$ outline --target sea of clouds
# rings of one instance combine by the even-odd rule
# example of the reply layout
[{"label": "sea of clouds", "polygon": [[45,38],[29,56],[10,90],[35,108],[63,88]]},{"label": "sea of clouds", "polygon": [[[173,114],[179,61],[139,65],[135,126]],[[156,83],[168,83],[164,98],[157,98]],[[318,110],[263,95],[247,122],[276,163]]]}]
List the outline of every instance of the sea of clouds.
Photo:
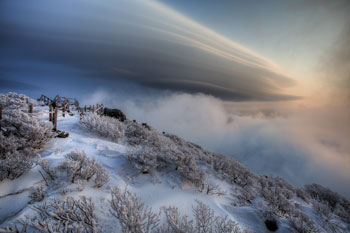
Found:
[{"label": "sea of clouds", "polygon": [[187,140],[194,142],[211,151],[230,155],[255,172],[261,174],[272,174],[280,176],[295,185],[299,186],[315,182],[328,187],[348,197],[350,196],[350,161],[348,140],[349,136],[347,121],[347,114],[336,108],[325,108],[311,109],[305,108],[293,109],[283,108],[278,105],[255,104],[247,102],[241,103],[225,102],[211,96],[201,94],[167,93],[160,95],[147,95],[135,98],[125,97],[101,89],[96,91],[92,95],[85,98],[86,103],[103,103],[107,106],[121,109],[129,119],[135,119],[140,122],[146,122],[160,131],[164,131],[176,134]]}]

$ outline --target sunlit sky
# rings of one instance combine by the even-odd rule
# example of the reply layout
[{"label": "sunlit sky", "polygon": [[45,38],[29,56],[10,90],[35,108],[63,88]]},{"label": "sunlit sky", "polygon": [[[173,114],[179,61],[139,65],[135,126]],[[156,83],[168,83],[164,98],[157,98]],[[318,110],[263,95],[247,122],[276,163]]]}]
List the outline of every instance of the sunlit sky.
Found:
[{"label": "sunlit sky", "polygon": [[161,0],[192,19],[211,28],[234,41],[255,51],[272,60],[300,84],[291,90],[303,96],[308,97],[322,85],[318,84],[322,79],[320,67],[337,45],[342,39],[346,40],[349,47],[349,1],[305,1],[301,0],[293,1],[275,1],[271,0],[261,1],[240,1],[224,0],[219,3],[209,0],[198,1],[174,0]]}]

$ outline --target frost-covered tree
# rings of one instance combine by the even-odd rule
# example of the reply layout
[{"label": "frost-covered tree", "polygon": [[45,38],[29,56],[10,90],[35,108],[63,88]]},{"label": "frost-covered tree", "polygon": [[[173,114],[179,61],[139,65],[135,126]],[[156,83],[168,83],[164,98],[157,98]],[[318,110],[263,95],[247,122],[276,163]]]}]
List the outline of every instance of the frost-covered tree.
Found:
[{"label": "frost-covered tree", "polygon": [[35,101],[24,95],[20,95],[15,93],[10,93],[5,95],[3,94],[0,95],[0,104],[3,108],[2,115],[0,122],[0,181],[7,178],[9,179],[13,179],[17,178],[30,169],[33,164],[33,159],[36,155],[36,151],[42,148],[53,135],[51,125],[43,122],[36,116],[28,113],[28,104],[35,104]]},{"label": "frost-covered tree", "polygon": [[101,164],[97,163],[95,158],[90,159],[84,151],[76,150],[66,155],[66,159],[63,164],[59,165],[61,169],[66,170],[71,177],[71,183],[75,183],[77,179],[89,181],[91,178],[95,177],[95,180],[94,180],[96,187],[101,187],[109,181],[109,175],[106,169],[103,168]]},{"label": "frost-covered tree", "polygon": [[159,224],[160,219],[158,214],[153,212],[152,209],[145,205],[138,196],[131,192],[126,189],[123,191],[117,188],[113,188],[111,191],[112,198],[111,203],[112,211],[111,209],[111,214],[118,219],[123,233],[152,233]]},{"label": "frost-covered tree", "polygon": [[102,227],[99,223],[94,212],[94,204],[91,199],[83,196],[79,199],[75,199],[70,196],[63,200],[51,199],[42,205],[35,206],[34,209],[38,212],[39,216],[28,217],[26,223],[28,227],[33,228],[41,232],[80,232],[95,233],[102,232]]},{"label": "frost-covered tree", "polygon": [[160,232],[173,233],[194,233],[195,229],[193,224],[193,220],[189,219],[186,215],[181,216],[179,212],[178,208],[170,206],[169,207],[163,208],[163,210],[165,214],[166,219],[166,223],[163,227],[162,225],[162,231]]},{"label": "frost-covered tree", "polygon": [[192,219],[185,215],[181,215],[178,208],[170,206],[163,209],[166,219],[166,224],[161,227],[161,232],[172,233],[241,233],[245,232],[239,227],[237,223],[227,217],[229,216],[215,216],[213,210],[207,205],[202,202],[197,201],[197,205],[193,207],[193,219]]},{"label": "frost-covered tree", "polygon": [[224,195],[226,194],[225,190],[224,190],[217,184],[212,181],[206,181],[202,186],[202,192],[204,192],[209,195],[217,195],[219,196]]},{"label": "frost-covered tree", "polygon": [[295,211],[293,215],[289,217],[289,219],[291,227],[292,232],[297,233],[318,233],[319,231],[317,227],[315,225],[314,221],[310,219],[307,215],[300,211]]},{"label": "frost-covered tree", "polygon": [[193,208],[193,211],[195,219],[196,231],[199,233],[210,233],[212,230],[212,228],[214,220],[214,211],[207,205],[202,202],[198,201],[197,202],[197,206]]},{"label": "frost-covered tree", "polygon": [[102,168],[99,168],[96,172],[96,176],[94,182],[96,187],[99,188],[101,187],[109,181],[109,178],[110,180],[109,174],[107,170],[101,167]]},{"label": "frost-covered tree", "polygon": [[112,117],[97,115],[99,114],[89,112],[84,115],[80,122],[82,126],[88,129],[97,133],[102,136],[110,139],[117,142],[123,139],[124,135],[124,124],[117,119]]},{"label": "frost-covered tree", "polygon": [[310,184],[312,185],[307,185],[305,186],[305,190],[311,197],[313,199],[323,204],[327,205],[329,210],[336,215],[349,224],[350,224],[350,202],[339,194],[332,191],[328,188],[322,186],[318,184]]},{"label": "frost-covered tree", "polygon": [[41,201],[45,198],[46,194],[46,192],[44,190],[43,186],[41,186],[34,188],[34,189],[30,195],[31,200],[30,203],[40,202]]},{"label": "frost-covered tree", "polygon": [[40,166],[50,178],[52,181],[56,179],[57,177],[56,170],[52,169],[50,165],[48,160],[46,159],[42,159],[40,156],[38,162],[38,163]]}]

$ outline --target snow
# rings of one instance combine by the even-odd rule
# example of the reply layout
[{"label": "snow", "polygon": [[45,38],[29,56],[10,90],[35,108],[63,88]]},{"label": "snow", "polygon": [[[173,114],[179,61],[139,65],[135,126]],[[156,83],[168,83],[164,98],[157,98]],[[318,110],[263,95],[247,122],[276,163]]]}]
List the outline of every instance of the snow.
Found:
[{"label": "snow", "polygon": [[[265,227],[264,220],[259,211],[259,199],[255,200],[250,206],[232,206],[232,196],[235,188],[230,184],[213,176],[209,178],[224,188],[227,194],[222,196],[208,195],[200,192],[194,187],[190,185],[186,186],[174,174],[157,172],[149,174],[140,174],[129,165],[124,155],[129,149],[128,145],[123,143],[117,143],[101,137],[81,126],[79,122],[79,114],[74,111],[74,116],[58,117],[58,129],[69,133],[69,138],[53,138],[39,154],[42,159],[47,159],[53,168],[62,164],[67,154],[78,149],[85,152],[88,157],[96,159],[109,173],[111,179],[106,185],[100,188],[95,188],[92,182],[87,182],[82,190],[78,184],[57,181],[54,188],[48,189],[46,200],[54,197],[63,198],[62,190],[67,190],[66,196],[77,197],[84,195],[92,198],[95,204],[97,217],[104,228],[105,233],[115,231],[119,227],[117,222],[110,212],[110,204],[111,196],[109,187],[127,188],[138,195],[148,205],[156,212],[164,206],[173,206],[178,207],[181,213],[192,217],[193,208],[196,204],[196,200],[200,200],[214,210],[215,214],[221,216],[227,215],[233,220],[239,223],[242,228],[262,233],[269,232]],[[5,180],[0,183],[0,227],[6,226],[14,220],[22,218],[27,214],[33,214],[33,210],[28,203],[30,193],[33,188],[45,184],[39,172],[39,166],[35,166],[28,172],[16,180]],[[48,121],[48,107],[38,106],[34,109],[44,121]],[[287,221],[282,219],[279,223],[279,228],[277,232],[290,232]],[[310,207],[305,205],[301,200],[294,200],[302,205],[306,212],[311,212]]]}]

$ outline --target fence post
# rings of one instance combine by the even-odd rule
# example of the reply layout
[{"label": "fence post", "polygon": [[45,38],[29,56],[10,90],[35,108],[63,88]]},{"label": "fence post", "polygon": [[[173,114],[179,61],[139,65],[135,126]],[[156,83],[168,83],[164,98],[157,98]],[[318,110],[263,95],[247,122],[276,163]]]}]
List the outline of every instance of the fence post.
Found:
[{"label": "fence post", "polygon": [[58,108],[56,107],[55,109],[53,123],[53,130],[56,131],[57,129],[57,124],[58,112]]},{"label": "fence post", "polygon": [[0,104],[0,120],[2,120],[2,106]]},{"label": "fence post", "polygon": [[66,108],[66,104],[64,104],[63,107],[63,114],[62,114],[64,118],[65,116]]},{"label": "fence post", "polygon": [[92,111],[94,114],[95,110],[95,105],[93,105],[92,107]]},{"label": "fence post", "polygon": [[33,113],[33,104],[30,104],[29,107],[29,113]]},{"label": "fence post", "polygon": [[84,109],[81,108],[80,111],[80,120],[82,120],[84,113]]},{"label": "fence post", "polygon": [[87,106],[85,104],[84,108],[84,112],[88,111],[87,110]]},{"label": "fence post", "polygon": [[52,109],[53,110],[51,105],[49,105],[49,121],[53,121],[52,113]]}]

